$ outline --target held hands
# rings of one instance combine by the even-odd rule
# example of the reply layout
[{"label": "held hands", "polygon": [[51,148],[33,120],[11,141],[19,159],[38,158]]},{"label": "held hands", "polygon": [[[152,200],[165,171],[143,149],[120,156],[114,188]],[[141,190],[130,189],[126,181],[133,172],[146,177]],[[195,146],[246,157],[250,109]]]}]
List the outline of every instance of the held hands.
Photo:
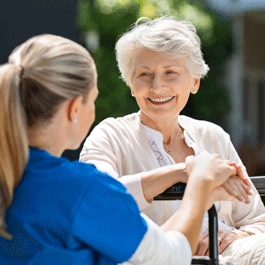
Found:
[{"label": "held hands", "polygon": [[230,176],[236,175],[237,171],[234,165],[230,161],[221,159],[218,154],[211,154],[205,151],[196,156],[197,157],[192,156],[188,156],[185,161],[186,165],[186,172],[189,177],[189,183],[192,178],[194,182],[194,177],[201,176],[199,179],[197,177],[197,183],[203,180],[208,182],[212,189],[221,186]]},{"label": "held hands", "polygon": [[[241,167],[237,165],[233,162],[229,162],[228,160],[223,160],[223,163],[227,163],[227,165],[234,167],[236,170],[235,174],[231,175],[221,186],[215,188],[212,193],[210,200],[213,204],[213,202],[219,200],[238,200],[249,204],[249,197],[252,193],[251,184],[248,178],[244,176],[243,172]],[[218,230],[218,243],[219,253],[222,254],[225,249],[236,240],[247,237],[250,235],[243,231],[237,229],[232,231]],[[199,256],[209,256],[209,239],[208,230],[201,235],[197,248],[194,255]]]},{"label": "held hands", "polygon": [[252,195],[251,184],[251,183],[248,178],[244,176],[242,169],[238,164],[237,166],[234,162],[230,164],[235,167],[237,171],[236,175],[235,175],[231,177],[222,185],[225,190],[231,195],[233,196],[238,200],[243,202],[248,203],[250,202],[248,196]]},{"label": "held hands", "polygon": [[[248,178],[244,176],[243,172],[241,167],[230,161],[221,159],[218,154],[210,154],[207,152],[202,152],[198,157],[191,156],[187,157],[186,162],[186,172],[189,177],[193,170],[200,174],[206,174],[209,178],[213,178],[215,187],[212,192],[210,206],[214,201],[223,200],[230,200],[228,201],[238,200],[249,204],[249,197],[252,193],[251,184]],[[201,170],[201,173],[197,171]]]}]

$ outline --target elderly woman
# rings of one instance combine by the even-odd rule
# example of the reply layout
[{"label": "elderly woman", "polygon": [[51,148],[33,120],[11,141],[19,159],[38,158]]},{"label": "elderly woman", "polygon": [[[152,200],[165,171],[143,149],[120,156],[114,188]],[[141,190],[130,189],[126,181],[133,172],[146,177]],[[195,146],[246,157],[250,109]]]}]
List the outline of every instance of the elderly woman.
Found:
[{"label": "elderly woman", "polygon": [[[152,20],[141,21],[120,37],[116,45],[116,52],[118,64],[122,77],[129,87],[139,106],[140,111],[120,118],[107,118],[94,128],[86,140],[80,155],[80,161],[94,163],[99,170],[106,172],[121,181],[134,196],[142,212],[147,215],[158,224],[161,224],[178,209],[180,201],[153,201],[153,198],[175,182],[187,180],[180,169],[169,175],[149,174],[149,170],[184,162],[186,157],[190,155],[196,155],[205,150],[212,153],[217,153],[224,159],[229,159],[242,167],[245,177],[249,178],[247,173],[227,133],[220,127],[210,122],[197,120],[180,114],[189,99],[190,94],[196,94],[200,87],[200,81],[207,73],[209,69],[203,58],[200,45],[200,40],[193,25],[187,21],[178,21],[171,17],[163,17]],[[250,251],[257,250],[258,240],[264,241],[265,223],[265,208],[256,190],[252,186],[253,192],[248,205],[236,201],[232,202],[221,201],[215,204],[218,209],[219,221],[220,252],[228,264],[249,264],[241,258]],[[201,239],[196,255],[208,255],[207,221],[201,233]],[[245,253],[241,252],[240,263],[237,259],[238,247],[245,242],[250,245],[252,241],[255,247],[250,246]],[[259,258],[259,254],[253,253],[252,258]],[[234,190],[235,195],[240,194],[240,190]],[[256,259],[253,264],[259,264]]]}]

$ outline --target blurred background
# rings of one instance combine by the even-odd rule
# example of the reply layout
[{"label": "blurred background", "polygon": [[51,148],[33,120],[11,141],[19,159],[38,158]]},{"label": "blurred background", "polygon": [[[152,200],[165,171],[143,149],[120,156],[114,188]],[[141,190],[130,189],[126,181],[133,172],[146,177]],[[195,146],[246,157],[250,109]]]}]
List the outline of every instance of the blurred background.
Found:
[{"label": "blurred background", "polygon": [[[131,97],[129,89],[120,78],[115,58],[114,48],[117,37],[128,29],[140,16],[155,17],[162,15],[172,15],[180,19],[190,20],[196,27],[202,42],[202,49],[206,62],[210,68],[208,75],[202,80],[199,92],[196,96],[192,96],[182,113],[195,118],[208,120],[220,125],[229,133],[236,148],[250,175],[265,175],[265,0],[136,0],[0,0],[0,64],[5,63],[11,51],[18,45],[34,35],[48,33],[60,35],[73,40],[86,47],[90,51],[96,62],[99,75],[98,85],[100,94],[96,102],[97,114],[95,125],[103,119],[110,116],[115,117],[121,116],[138,110],[135,100]],[[78,158],[82,145],[77,151],[66,151],[63,155],[73,160]]]}]

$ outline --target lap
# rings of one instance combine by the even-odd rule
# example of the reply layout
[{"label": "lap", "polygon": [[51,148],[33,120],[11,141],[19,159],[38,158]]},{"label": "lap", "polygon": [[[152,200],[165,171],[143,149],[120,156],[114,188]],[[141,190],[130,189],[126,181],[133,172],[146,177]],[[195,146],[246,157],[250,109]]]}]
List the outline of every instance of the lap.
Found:
[{"label": "lap", "polygon": [[255,235],[249,237],[237,240],[232,243],[220,256],[220,265],[264,265],[265,255],[265,233],[261,234]]}]

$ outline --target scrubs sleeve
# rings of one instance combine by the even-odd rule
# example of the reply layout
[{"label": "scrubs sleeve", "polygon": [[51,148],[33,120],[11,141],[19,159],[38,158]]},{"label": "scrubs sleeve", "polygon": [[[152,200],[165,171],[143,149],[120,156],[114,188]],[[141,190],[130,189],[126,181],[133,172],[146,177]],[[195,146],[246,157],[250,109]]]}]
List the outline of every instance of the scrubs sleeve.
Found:
[{"label": "scrubs sleeve", "polygon": [[141,216],[137,205],[132,196],[127,192],[125,187],[121,183],[110,177],[103,174],[100,177],[96,176],[95,177],[89,188],[82,197],[79,206],[74,214],[75,219],[72,233],[89,247],[100,253],[102,255],[118,263],[128,260],[134,253],[144,236],[147,230],[147,225],[145,221]]}]

